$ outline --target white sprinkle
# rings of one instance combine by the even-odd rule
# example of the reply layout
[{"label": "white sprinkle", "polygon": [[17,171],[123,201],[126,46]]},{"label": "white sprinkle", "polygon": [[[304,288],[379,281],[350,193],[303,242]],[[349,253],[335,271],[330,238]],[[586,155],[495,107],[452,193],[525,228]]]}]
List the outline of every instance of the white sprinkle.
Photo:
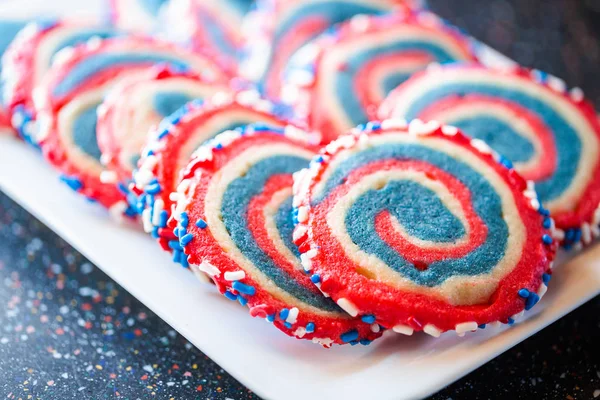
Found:
[{"label": "white sprinkle", "polygon": [[532,198],[530,201],[530,203],[531,207],[535,210],[539,210],[540,206],[541,206],[539,200],[536,198]]},{"label": "white sprinkle", "polygon": [[300,87],[306,87],[311,86],[314,82],[314,75],[311,71],[301,68],[297,68],[299,69],[294,69],[289,72],[287,76],[288,80],[296,85]]},{"label": "white sprinkle", "polygon": [[73,56],[74,52],[74,48],[73,46],[69,46],[63,48],[56,53],[55,54],[52,59],[52,65],[59,65],[66,62],[68,60]]},{"label": "white sprinkle", "polygon": [[151,208],[147,208],[143,210],[142,215],[142,219],[144,232],[148,233],[152,232],[154,227],[153,226],[151,220]]},{"label": "white sprinkle", "polygon": [[144,170],[149,171],[153,170],[156,165],[157,165],[158,161],[157,157],[153,155],[149,155],[151,156],[146,157],[140,169]]},{"label": "white sprinkle", "polygon": [[165,203],[164,205],[164,200],[160,199],[157,199],[154,204],[154,211],[152,217],[152,223],[155,227],[160,225],[160,217],[161,213],[164,209]]},{"label": "white sprinkle", "polygon": [[420,135],[428,135],[440,128],[439,122],[435,121],[430,121],[426,123],[420,120],[416,119],[411,121],[408,128],[410,134],[419,136]]},{"label": "white sprinkle", "polygon": [[353,317],[355,317],[358,315],[359,311],[354,304],[349,301],[349,300],[345,298],[341,298],[337,300],[337,304],[345,311],[350,315]]},{"label": "white sprinkle", "polygon": [[197,266],[198,270],[199,270],[206,273],[207,274],[212,277],[221,275],[221,271],[218,268],[211,264],[207,261],[203,261],[200,265]]},{"label": "white sprinkle", "polygon": [[547,82],[548,86],[557,92],[561,93],[565,93],[567,88],[565,81],[557,77],[549,75],[547,79]]},{"label": "white sprinkle", "polygon": [[597,208],[594,212],[594,213],[592,221],[592,225],[599,225],[600,223],[600,208]]},{"label": "white sprinkle", "polygon": [[584,93],[582,89],[578,87],[575,87],[571,89],[570,94],[571,99],[575,101],[575,102],[579,102],[583,100],[584,98]]},{"label": "white sprinkle", "polygon": [[308,207],[306,206],[302,206],[298,208],[298,217],[297,217],[299,222],[302,223],[306,222],[308,219]]},{"label": "white sprinkle", "polygon": [[453,126],[445,125],[442,128],[442,133],[448,136],[453,136],[457,134],[459,129]]},{"label": "white sprinkle", "polygon": [[555,240],[560,241],[564,240],[565,236],[565,232],[563,230],[559,229],[555,229],[552,235]]},{"label": "white sprinkle", "polygon": [[308,229],[305,225],[298,225],[294,231],[293,232],[293,238],[292,238],[294,242],[301,238],[307,233]]},{"label": "white sprinkle", "polygon": [[355,137],[350,135],[345,135],[336,140],[338,146],[348,149],[352,148],[355,145],[356,141]]},{"label": "white sprinkle", "polygon": [[171,194],[170,192],[169,198],[172,202],[176,202],[180,200],[182,197],[181,193],[173,192]]},{"label": "white sprinkle", "polygon": [[406,325],[400,324],[397,325],[393,327],[393,329],[394,332],[410,336],[414,333],[414,329]]},{"label": "white sprinkle", "polygon": [[144,367],[143,365],[143,370],[149,373],[152,373],[154,370],[152,366],[150,365],[145,365]]},{"label": "white sprinkle", "polygon": [[101,183],[108,184],[114,184],[117,182],[118,178],[116,172],[112,171],[102,171],[100,175],[100,179]]},{"label": "white sprinkle", "polygon": [[304,337],[306,333],[306,329],[303,327],[298,327],[293,333],[293,335],[299,338],[303,338]]},{"label": "white sprinkle", "polygon": [[581,237],[582,239],[585,244],[589,244],[592,240],[592,235],[590,225],[587,223],[583,223],[581,227]]},{"label": "white sprinkle", "polygon": [[428,324],[424,326],[423,331],[428,334],[432,336],[437,338],[440,337],[441,333],[441,332],[438,328],[433,325],[429,324]]},{"label": "white sprinkle", "polygon": [[229,92],[225,91],[221,91],[214,94],[211,99],[211,103],[217,107],[225,106],[226,105],[232,103],[233,99],[233,95]]},{"label": "white sprinkle", "polygon": [[350,24],[351,26],[354,31],[359,32],[364,32],[368,30],[370,23],[370,17],[366,15],[362,14],[359,14],[350,19]]},{"label": "white sprinkle", "polygon": [[472,139],[471,141],[471,145],[482,153],[485,154],[491,154],[492,150],[487,143],[479,139]]},{"label": "white sprinkle", "polygon": [[301,254],[300,258],[301,262],[301,264],[306,272],[310,272],[312,269],[312,263],[310,259],[307,255],[308,254]]},{"label": "white sprinkle", "polygon": [[299,314],[299,309],[295,307],[291,309],[290,308],[288,315],[287,319],[286,317],[286,322],[293,324],[297,322],[297,318]]},{"label": "white sprinkle", "polygon": [[224,276],[225,280],[230,281],[236,281],[244,279],[246,275],[244,271],[240,270],[240,271],[229,272],[225,272]]},{"label": "white sprinkle", "polygon": [[455,328],[456,333],[460,335],[471,331],[476,331],[479,325],[475,322],[464,322],[466,323],[461,323],[456,325]]},{"label": "white sprinkle", "polygon": [[[181,181],[177,188],[177,192],[181,194],[186,194],[191,184],[191,180],[189,179],[185,179]],[[200,178],[200,171],[196,174],[196,178]]]},{"label": "white sprinkle", "polygon": [[600,228],[597,226],[591,226],[590,229],[593,237],[596,238],[600,236]]},{"label": "white sprinkle", "polygon": [[374,333],[378,333],[380,332],[380,328],[379,324],[375,323],[374,323],[370,325],[370,330]]},{"label": "white sprinkle", "polygon": [[139,188],[144,189],[147,184],[154,178],[154,176],[151,171],[150,171],[146,169],[140,169],[134,173],[134,179],[136,183],[136,184]]},{"label": "white sprinkle", "polygon": [[211,161],[213,157],[212,150],[212,148],[208,146],[202,146],[195,151],[193,157],[199,161]]},{"label": "white sprinkle", "polygon": [[542,283],[539,288],[537,293],[540,298],[542,298],[547,291],[548,287],[544,284]]},{"label": "white sprinkle", "polygon": [[331,347],[331,346],[334,342],[332,339],[328,338],[313,338],[312,341],[314,343],[319,344],[326,347]]}]

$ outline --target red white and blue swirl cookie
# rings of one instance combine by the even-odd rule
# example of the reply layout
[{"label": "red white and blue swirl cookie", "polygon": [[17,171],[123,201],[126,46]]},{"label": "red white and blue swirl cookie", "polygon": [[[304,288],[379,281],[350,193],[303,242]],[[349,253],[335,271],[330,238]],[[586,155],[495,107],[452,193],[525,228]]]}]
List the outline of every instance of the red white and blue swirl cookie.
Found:
[{"label": "red white and blue swirl cookie", "polygon": [[154,33],[157,29],[160,14],[163,8],[168,4],[170,0],[109,0],[110,12],[110,17],[113,24],[121,29],[139,33]]},{"label": "red white and blue swirl cookie", "polygon": [[294,54],[304,45],[322,33],[339,23],[346,21],[359,14],[377,15],[386,13],[397,7],[403,7],[406,1],[398,0],[258,0],[256,9],[250,12],[244,22],[245,47],[241,67],[239,71],[240,75],[249,80],[260,83],[265,94],[273,98],[278,98],[281,91],[281,83],[284,69]]},{"label": "red white and blue swirl cookie", "polygon": [[311,167],[296,176],[294,198],[295,213],[298,224],[294,232],[294,242],[302,252],[303,265],[323,292],[327,294],[352,316],[368,316],[384,327],[406,334],[422,330],[434,336],[452,329],[461,334],[492,322],[512,323],[518,314],[534,306],[546,290],[555,249],[550,230],[544,228],[546,217],[535,195],[515,170],[500,162],[501,158],[479,140],[466,137],[455,128],[416,120],[408,126],[401,120],[386,120],[381,123],[372,122],[329,144],[311,163]]},{"label": "red white and blue swirl cookie", "polygon": [[393,92],[381,108],[380,113],[383,117],[420,118],[426,120],[439,120],[458,127],[470,136],[481,139],[512,162],[521,175],[535,183],[535,188],[544,207],[549,210],[559,229],[558,233],[567,248],[582,241],[585,245],[600,234],[600,126],[593,106],[585,100],[580,88],[567,92],[564,81],[538,71],[519,68],[495,70],[473,65],[453,65],[442,67],[433,67],[428,71],[415,76]]},{"label": "red white and blue swirl cookie", "polygon": [[[2,19],[0,22],[0,57],[2,57],[9,46],[20,30],[24,28],[27,22],[18,20],[6,20]],[[13,133],[13,130],[10,118],[6,112],[5,108],[4,101],[1,101],[0,108],[0,134],[6,132]],[[2,80],[0,82],[0,93],[4,92]],[[0,63],[0,73],[2,69],[2,65]],[[0,95],[0,99],[4,96]]]},{"label": "red white and blue swirl cookie", "polygon": [[423,69],[432,62],[448,63],[458,60],[474,60],[471,43],[457,31],[429,12],[408,12],[375,17],[358,16],[321,37],[298,52],[286,71],[286,86],[283,99],[295,105],[299,114],[307,118],[311,128],[321,131],[327,143],[356,125],[363,124],[376,117],[377,109],[388,93],[414,73]]},{"label": "red white and blue swirl cookie", "polygon": [[103,168],[100,161],[101,157],[96,135],[97,117],[97,109],[103,101],[106,94],[119,80],[129,75],[138,74],[157,64],[170,63],[175,69],[196,71],[210,79],[217,79],[221,73],[217,66],[203,56],[186,51],[170,44],[145,38],[128,37],[89,42],[85,45],[76,47],[69,55],[54,63],[41,85],[36,91],[35,102],[39,125],[39,143],[47,159],[64,174],[63,180],[74,189],[89,198],[97,201],[118,215],[121,210],[131,213],[123,199],[124,195],[114,184],[103,183],[101,179]]},{"label": "red white and blue swirl cookie", "polygon": [[203,101],[196,100],[188,104],[165,120],[151,136],[139,164],[139,168],[134,173],[133,192],[138,195],[138,212],[141,213],[144,230],[158,239],[164,250],[173,251],[174,260],[187,266],[176,237],[172,234],[176,223],[171,218],[171,212],[176,200],[180,197],[178,193],[186,189],[185,184],[179,187],[179,173],[189,162],[194,151],[208,140],[223,132],[252,124],[261,123],[276,127],[282,127],[291,123],[290,110],[260,98],[256,91],[244,91],[240,92],[222,91]]},{"label": "red white and blue swirl cookie", "polygon": [[204,99],[228,88],[226,81],[218,82],[206,79],[195,73],[186,70],[180,71],[167,64],[150,69],[146,72],[124,78],[111,90],[98,110],[97,135],[98,145],[102,155],[101,161],[107,170],[102,177],[106,183],[112,182],[126,185],[130,182],[133,172],[136,168],[141,153],[148,140],[151,129],[156,128],[162,120],[174,113],[187,103],[195,99]]},{"label": "red white and blue swirl cookie", "polygon": [[236,71],[241,48],[243,43],[242,36],[242,24],[243,18],[253,5],[254,0],[171,0],[165,12],[165,19],[168,26],[165,33],[169,39],[181,44],[189,45],[193,48],[212,55],[217,58],[226,67]]},{"label": "red white and blue swirl cookie", "polygon": [[114,29],[96,24],[79,21],[41,20],[28,24],[17,36],[8,49],[3,59],[2,78],[4,85],[4,100],[13,124],[20,136],[29,142],[35,143],[35,116],[33,100],[33,91],[41,82],[55,60],[60,57],[68,55],[73,46],[85,43],[92,39],[103,39],[119,35]]},{"label": "red white and blue swirl cookie", "polygon": [[293,221],[292,214],[292,196],[293,174],[307,165],[317,149],[299,138],[295,128],[293,137],[288,136],[285,129],[251,125],[241,130],[222,133],[200,150],[182,175],[182,182],[186,187],[178,202],[178,237],[192,269],[199,274],[208,274],[222,293],[229,299],[248,306],[252,316],[265,318],[288,335],[310,340],[328,347],[335,343],[367,344],[380,335],[380,326],[346,315],[334,302],[322,295],[302,269],[298,250],[292,242]]}]

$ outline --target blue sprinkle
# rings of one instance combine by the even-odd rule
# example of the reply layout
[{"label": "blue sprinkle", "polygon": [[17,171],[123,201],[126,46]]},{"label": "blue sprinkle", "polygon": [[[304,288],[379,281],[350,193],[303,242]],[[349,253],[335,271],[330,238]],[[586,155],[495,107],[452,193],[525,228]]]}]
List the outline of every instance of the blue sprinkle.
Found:
[{"label": "blue sprinkle", "polygon": [[381,124],[382,123],[373,121],[374,122],[368,122],[366,125],[366,129],[372,131],[376,131],[380,129],[381,128]]},{"label": "blue sprinkle", "polygon": [[357,330],[351,330],[341,335],[340,338],[344,343],[347,343],[358,340],[359,334]]},{"label": "blue sprinkle", "polygon": [[547,234],[544,234],[542,237],[542,239],[543,243],[547,245],[551,245],[553,242],[553,240],[551,236]]},{"label": "blue sprinkle", "polygon": [[305,328],[307,333],[313,333],[315,330],[315,324],[313,322],[309,322],[306,326],[306,328]]},{"label": "blue sprinkle", "polygon": [[528,289],[524,288],[518,291],[519,296],[526,299],[527,298],[530,296],[530,293]]},{"label": "blue sprinkle", "polygon": [[364,323],[371,324],[375,323],[376,319],[377,318],[373,315],[365,315],[361,317],[361,319]]},{"label": "blue sprinkle", "polygon": [[70,177],[65,175],[60,175],[60,180],[67,184],[71,189],[75,191],[79,191],[83,186],[83,184],[78,178],[74,177]]},{"label": "blue sprinkle", "polygon": [[485,329],[486,328],[486,324],[482,324],[477,326],[479,327],[477,328],[481,329]]},{"label": "blue sprinkle", "polygon": [[118,183],[117,186],[118,189],[122,194],[127,195],[129,192],[129,188],[128,190],[127,186],[122,183]]},{"label": "blue sprinkle", "polygon": [[542,279],[544,283],[547,287],[550,281],[552,276],[549,274],[545,273],[542,275]]},{"label": "blue sprinkle", "polygon": [[552,224],[552,222],[551,218],[547,217],[545,217],[543,223],[543,227],[546,229],[550,229]]},{"label": "blue sprinkle", "polygon": [[246,294],[251,296],[255,294],[256,293],[256,289],[252,286],[248,285],[246,285],[238,281],[234,281],[232,285],[233,289],[241,293]]},{"label": "blue sprinkle", "polygon": [[281,310],[279,314],[280,319],[285,320],[288,318],[289,314],[289,310],[286,308],[285,308]]},{"label": "blue sprinkle", "polygon": [[178,264],[180,263],[180,259],[183,253],[182,252],[178,250],[174,250],[173,253],[173,258],[172,258],[174,262]]},{"label": "blue sprinkle", "polygon": [[179,237],[179,227],[175,227],[177,228],[174,228],[173,233],[176,237]]},{"label": "blue sprinkle", "polygon": [[152,195],[155,195],[161,192],[162,188],[161,188],[160,184],[156,183],[148,185],[147,185],[145,189],[145,192]]},{"label": "blue sprinkle", "polygon": [[163,129],[158,133],[158,139],[162,139],[168,135],[169,133],[170,132],[168,127]]},{"label": "blue sprinkle", "polygon": [[371,344],[373,342],[371,341],[366,339],[362,339],[358,342],[362,345],[367,346]]},{"label": "blue sprinkle", "polygon": [[169,241],[169,248],[173,250],[182,251],[183,249],[184,248],[180,246],[182,245],[178,243],[180,242],[176,240],[173,240]]},{"label": "blue sprinkle", "polygon": [[159,227],[164,228],[168,225],[167,224],[169,216],[168,212],[166,210],[162,210],[160,214],[159,221]]},{"label": "blue sprinkle", "polygon": [[225,291],[224,296],[230,300],[233,301],[237,301],[237,298],[238,296],[228,291]]},{"label": "blue sprinkle", "polygon": [[284,325],[287,329],[291,329],[292,328],[292,324],[288,322],[285,322]]},{"label": "blue sprinkle", "polygon": [[188,268],[189,268],[188,256],[183,253],[182,254],[180,258],[180,263],[182,266],[183,267],[187,269]]},{"label": "blue sprinkle", "polygon": [[151,236],[155,239],[159,239],[160,237],[159,233],[159,229],[158,227],[154,227],[151,233]]},{"label": "blue sprinkle", "polygon": [[270,322],[273,322],[274,321],[276,316],[274,315],[276,314],[270,314],[272,315],[268,315],[266,319]]},{"label": "blue sprinkle", "polygon": [[354,346],[358,344],[359,342],[356,340],[352,340],[354,341],[350,341],[349,344],[352,346]]},{"label": "blue sprinkle", "polygon": [[213,147],[217,150],[221,150],[223,147],[224,146],[220,143],[217,144]]},{"label": "blue sprinkle", "polygon": [[207,223],[202,219],[199,219],[196,223],[195,225],[199,228],[201,229],[205,229],[207,227]]},{"label": "blue sprinkle", "polygon": [[582,233],[580,229],[575,229],[574,236],[574,242],[578,242],[582,239],[581,238]]},{"label": "blue sprinkle", "polygon": [[181,218],[179,223],[183,228],[187,229],[187,228],[189,224],[189,220],[184,218]]},{"label": "blue sprinkle", "polygon": [[539,296],[535,293],[531,293],[531,295],[527,298],[525,308],[525,310],[529,310],[535,306],[539,301],[540,300]]},{"label": "blue sprinkle", "polygon": [[575,240],[573,240],[575,236],[575,231],[572,229],[567,229],[565,233],[565,240],[568,242],[572,242]]},{"label": "blue sprinkle", "polygon": [[538,210],[538,212],[542,215],[546,217],[549,217],[550,215],[550,211],[541,206]]},{"label": "blue sprinkle", "polygon": [[500,158],[500,163],[508,169],[512,169],[513,167],[513,166],[512,162],[508,159],[502,156]]},{"label": "blue sprinkle", "polygon": [[243,296],[239,295],[237,297],[238,302],[243,306],[246,306],[247,302],[248,304],[247,298],[246,300]]},{"label": "blue sprinkle", "polygon": [[185,247],[186,246],[192,241],[194,237],[193,234],[189,233],[180,238],[180,244]]},{"label": "blue sprinkle", "polygon": [[319,155],[319,157],[318,155],[315,159],[315,162],[319,163],[323,163],[324,159],[323,157]]},{"label": "blue sprinkle", "polygon": [[319,283],[321,281],[320,276],[319,274],[313,274],[310,279],[311,279],[311,281],[315,284]]},{"label": "blue sprinkle", "polygon": [[508,318],[508,325],[513,325],[515,322],[516,321],[512,318]]}]

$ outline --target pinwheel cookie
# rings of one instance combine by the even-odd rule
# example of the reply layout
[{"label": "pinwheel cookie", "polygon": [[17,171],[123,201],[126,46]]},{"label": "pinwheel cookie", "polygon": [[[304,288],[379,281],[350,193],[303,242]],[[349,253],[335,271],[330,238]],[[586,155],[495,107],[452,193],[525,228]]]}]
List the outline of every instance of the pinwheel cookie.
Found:
[{"label": "pinwheel cookie", "polygon": [[580,243],[587,244],[600,235],[600,126],[593,105],[585,99],[581,89],[567,91],[565,83],[559,79],[535,70],[521,68],[489,69],[476,65],[450,65],[433,67],[415,76],[392,92],[380,110],[380,116],[411,119],[438,120],[458,127],[471,137],[481,139],[510,160],[521,175],[535,183],[535,188],[544,207],[549,210],[559,229],[559,237],[567,248]]},{"label": "pinwheel cookie", "polygon": [[321,290],[352,316],[370,318],[385,327],[404,334],[422,331],[435,336],[452,329],[461,334],[495,322],[510,323],[525,310],[534,306],[547,289],[555,247],[550,230],[545,228],[547,216],[525,181],[481,141],[469,139],[454,128],[416,120],[408,127],[401,120],[387,120],[381,123],[374,122],[334,141],[312,160],[310,168],[296,176],[294,202],[297,226],[294,232],[294,243],[300,247],[304,267]]}]

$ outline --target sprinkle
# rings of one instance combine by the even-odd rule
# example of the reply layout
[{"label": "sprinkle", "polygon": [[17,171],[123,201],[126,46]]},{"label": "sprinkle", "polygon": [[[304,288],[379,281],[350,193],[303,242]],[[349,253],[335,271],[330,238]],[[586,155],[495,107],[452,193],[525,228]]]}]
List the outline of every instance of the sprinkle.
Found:
[{"label": "sprinkle", "polygon": [[252,286],[248,285],[246,285],[238,281],[234,281],[232,285],[233,289],[241,293],[246,294],[251,296],[255,294],[256,293],[256,289]]},{"label": "sprinkle", "polygon": [[362,345],[367,346],[371,344],[373,342],[367,339],[362,339],[358,342]]},{"label": "sprinkle", "polygon": [[429,324],[428,324],[424,326],[423,331],[428,334],[434,337],[440,337],[441,333],[441,332],[438,328],[433,325]]},{"label": "sprinkle", "polygon": [[375,323],[370,326],[370,330],[374,333],[379,333],[381,329],[380,325],[379,325],[376,323]]},{"label": "sprinkle", "polygon": [[224,276],[225,280],[230,281],[235,281],[244,279],[245,277],[246,276],[244,271],[240,270],[240,271],[229,272],[225,272]]},{"label": "sprinkle", "polygon": [[299,338],[303,338],[307,332],[305,328],[303,327],[298,327],[293,333],[293,335]]},{"label": "sprinkle", "polygon": [[288,315],[285,320],[287,321],[285,322],[292,324],[296,323],[298,315],[299,315],[299,309],[295,307],[291,309],[290,308]]},{"label": "sprinkle", "polygon": [[311,279],[312,282],[315,283],[315,284],[320,282],[320,275],[318,274],[313,274],[310,279]]},{"label": "sprinkle", "polygon": [[298,214],[297,218],[300,223],[303,223],[307,221],[308,219],[308,209],[306,206],[302,206],[298,208]]},{"label": "sprinkle", "polygon": [[508,318],[507,324],[509,325],[513,325],[515,322],[516,321],[512,318]]},{"label": "sprinkle", "polygon": [[193,234],[189,233],[180,238],[180,241],[181,245],[185,247],[186,246],[192,241],[194,237]]},{"label": "sprinkle", "polygon": [[534,307],[539,301],[540,299],[539,295],[535,293],[531,293],[529,297],[526,299],[525,310],[527,310],[527,311]]},{"label": "sprinkle", "polygon": [[545,273],[542,276],[542,280],[547,287],[550,281],[552,276],[549,274]]},{"label": "sprinkle", "polygon": [[526,299],[527,298],[530,296],[530,293],[528,289],[523,288],[518,291],[519,296]]},{"label": "sprinkle", "polygon": [[239,295],[237,297],[238,302],[243,306],[246,306],[247,302],[248,304],[247,298],[246,300],[243,296]]},{"label": "sprinkle", "polygon": [[343,341],[341,342],[348,343],[354,341],[355,341],[359,338],[359,334],[357,330],[351,330],[341,335],[340,338]]},{"label": "sprinkle", "polygon": [[345,311],[353,317],[357,316],[359,312],[355,305],[345,298],[341,298],[337,300],[338,307],[339,306]]},{"label": "sprinkle", "polygon": [[228,291],[225,291],[224,294],[225,297],[232,301],[236,301],[238,296]]},{"label": "sprinkle", "polygon": [[77,191],[78,191],[83,188],[83,184],[78,178],[74,177],[70,177],[65,175],[60,175],[60,180],[67,184],[72,190]]},{"label": "sprinkle", "polygon": [[281,310],[279,314],[280,319],[285,320],[286,320],[289,314],[289,310],[286,308],[285,308]]},{"label": "sprinkle", "polygon": [[146,185],[145,192],[152,195],[155,195],[161,192],[162,188],[161,188],[160,184],[156,183]]},{"label": "sprinkle", "polygon": [[183,250],[183,248],[179,242],[180,241],[174,240],[168,242],[168,245],[172,250],[181,251]]},{"label": "sprinkle", "polygon": [[397,325],[392,328],[392,329],[394,332],[410,336],[414,333],[414,329],[411,327],[406,325],[400,324]]},{"label": "sprinkle", "polygon": [[210,276],[212,277],[217,276],[219,276],[221,273],[219,269],[213,265],[206,261],[204,261],[196,268],[200,271],[204,272]]},{"label": "sprinkle", "polygon": [[373,324],[376,320],[376,317],[373,315],[363,315],[361,318],[361,320],[365,323],[369,324]]},{"label": "sprinkle", "polygon": [[309,322],[306,326],[306,333],[313,333],[315,330],[315,324],[313,322]]},{"label": "sprinkle", "polygon": [[201,229],[205,229],[207,227],[207,223],[202,219],[200,218],[196,223],[195,225],[199,228]]},{"label": "sprinkle", "polygon": [[553,242],[553,240],[551,236],[547,234],[544,234],[542,237],[542,239],[543,243],[547,245],[551,245]]},{"label": "sprinkle", "polygon": [[266,319],[268,320],[266,321],[272,322],[274,321],[276,317],[275,314],[270,314],[272,315],[268,315]]},{"label": "sprinkle", "polygon": [[550,229],[552,225],[552,219],[548,217],[545,217],[543,223],[543,227],[546,229]]},{"label": "sprinkle", "polygon": [[485,329],[486,328],[486,324],[482,324],[477,327],[480,329]]},{"label": "sprinkle", "polygon": [[455,325],[455,329],[456,333],[460,335],[464,335],[466,332],[475,331],[477,330],[478,326],[479,325],[475,322],[466,322]]},{"label": "sprinkle", "polygon": [[284,325],[287,329],[291,329],[292,328],[292,324],[288,322],[285,322]]}]

